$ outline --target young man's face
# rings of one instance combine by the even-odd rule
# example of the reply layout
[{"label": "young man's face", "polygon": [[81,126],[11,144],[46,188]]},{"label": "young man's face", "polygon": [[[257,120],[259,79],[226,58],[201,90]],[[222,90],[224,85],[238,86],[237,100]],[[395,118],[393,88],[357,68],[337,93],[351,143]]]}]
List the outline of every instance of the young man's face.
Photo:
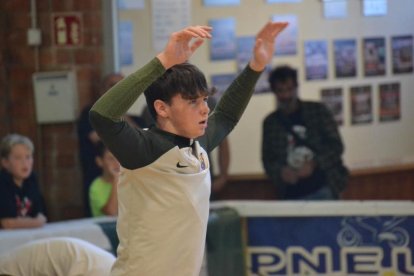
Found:
[{"label": "young man's face", "polygon": [[24,179],[28,178],[32,171],[33,165],[33,156],[32,152],[30,148],[23,144],[15,144],[12,148],[8,158],[2,159],[2,165],[13,177],[16,183],[20,184]]},{"label": "young man's face", "polygon": [[279,83],[274,87],[274,91],[277,99],[278,104],[278,108],[283,112],[287,114],[291,113],[295,111],[297,106],[297,87],[293,80],[290,79],[286,81]]},{"label": "young man's face", "polygon": [[207,126],[208,115],[210,110],[207,103],[208,96],[200,96],[195,99],[184,99],[181,94],[177,94],[172,97],[169,105],[167,105],[166,113],[168,114],[168,128],[165,130],[184,137],[191,138],[196,138],[203,135]]}]

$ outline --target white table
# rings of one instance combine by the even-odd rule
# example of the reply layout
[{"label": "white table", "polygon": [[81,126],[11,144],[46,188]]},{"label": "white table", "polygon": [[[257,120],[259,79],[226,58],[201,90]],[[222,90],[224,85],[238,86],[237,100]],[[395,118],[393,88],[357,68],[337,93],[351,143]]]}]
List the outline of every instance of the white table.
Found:
[{"label": "white table", "polygon": [[28,229],[0,230],[0,254],[7,252],[11,249],[33,240],[51,237],[61,237],[65,236],[78,238],[89,242],[99,247],[109,251],[113,250],[110,242],[108,238],[97,223],[108,222],[115,222],[117,217],[100,217],[98,218],[89,218],[47,223],[47,224],[40,228]]}]

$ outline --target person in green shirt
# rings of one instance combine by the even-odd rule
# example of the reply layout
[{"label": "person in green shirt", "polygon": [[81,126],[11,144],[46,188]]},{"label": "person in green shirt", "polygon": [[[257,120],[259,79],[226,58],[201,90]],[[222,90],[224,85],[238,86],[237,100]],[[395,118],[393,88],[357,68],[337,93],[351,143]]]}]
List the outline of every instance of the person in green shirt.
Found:
[{"label": "person in green shirt", "polygon": [[91,212],[93,217],[104,216],[116,216],[118,212],[118,208],[117,191],[116,186],[119,180],[120,170],[120,163],[104,144],[102,142],[98,142],[96,149],[97,154],[96,161],[97,166],[102,169],[102,175],[98,176],[91,184],[89,192],[89,199]]}]

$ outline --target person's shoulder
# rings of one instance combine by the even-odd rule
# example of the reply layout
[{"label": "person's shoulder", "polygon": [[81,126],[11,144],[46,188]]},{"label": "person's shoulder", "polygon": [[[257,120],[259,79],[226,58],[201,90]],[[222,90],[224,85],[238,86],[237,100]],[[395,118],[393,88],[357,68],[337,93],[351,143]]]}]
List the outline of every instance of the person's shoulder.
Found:
[{"label": "person's shoulder", "polygon": [[323,106],[325,105],[321,102],[316,101],[312,100],[302,100],[300,101],[302,106],[318,107]]},{"label": "person's shoulder", "polygon": [[12,174],[5,169],[0,169],[0,189],[7,190],[12,190],[14,191],[15,184],[14,183]]},{"label": "person's shoulder", "polygon": [[278,112],[276,109],[276,111],[272,111],[272,112],[265,116],[264,121],[265,122],[272,121],[276,119],[278,115],[277,116]]},{"label": "person's shoulder", "polygon": [[7,174],[8,174],[6,170],[5,169],[1,169],[0,167],[0,182],[2,182],[7,181],[7,177],[8,179]]},{"label": "person's shoulder", "polygon": [[91,190],[99,189],[101,187],[105,184],[105,181],[103,180],[101,175],[100,175],[94,179],[91,184],[90,187]]},{"label": "person's shoulder", "polygon": [[327,111],[327,107],[324,103],[316,101],[306,100],[308,101],[301,101],[301,103],[302,107],[311,110]]},{"label": "person's shoulder", "polygon": [[5,173],[4,169],[0,169],[0,191],[5,191],[9,185],[6,184],[9,183],[9,176],[8,178],[6,171]]}]

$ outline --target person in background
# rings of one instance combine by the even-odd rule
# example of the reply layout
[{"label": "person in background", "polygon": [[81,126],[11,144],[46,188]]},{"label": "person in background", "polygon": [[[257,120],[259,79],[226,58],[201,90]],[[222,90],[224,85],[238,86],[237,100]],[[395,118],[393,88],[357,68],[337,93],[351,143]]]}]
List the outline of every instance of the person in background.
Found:
[{"label": "person in background", "polygon": [[[214,176],[214,170],[212,164],[210,164],[210,172],[212,179],[211,193],[210,200],[216,200],[220,198],[220,193],[225,187],[227,183],[229,166],[230,164],[230,146],[228,137],[225,137],[222,141],[218,146],[217,158],[218,170],[218,174]],[[217,99],[212,96],[211,95],[208,99],[207,103],[210,110],[213,111],[217,103]],[[209,153],[209,160],[211,159]]]},{"label": "person in background", "polygon": [[101,141],[96,144],[96,153],[97,151],[96,161],[97,165],[102,169],[102,175],[98,176],[91,184],[89,192],[89,199],[91,212],[93,217],[104,216],[104,215],[111,216],[116,216],[118,212],[117,190],[117,186],[119,179],[121,166],[119,162],[103,143]]},{"label": "person in background", "polygon": [[[90,112],[91,123],[101,138],[122,165],[122,175],[118,190],[118,208],[117,230],[119,241],[116,260],[112,270],[112,275],[165,275],[174,276],[191,275],[195,276],[199,274],[203,258],[207,226],[211,180],[207,154],[220,144],[238,122],[253,93],[254,87],[265,67],[273,58],[275,39],[288,23],[268,22],[257,34],[252,57],[249,63],[224,93],[213,112],[209,115],[207,100],[210,93],[204,74],[195,66],[187,62],[193,54],[210,36],[212,28],[208,26],[190,26],[171,34],[166,46],[156,57],[106,92],[94,105]],[[147,130],[132,127],[121,118],[143,92],[152,116],[156,119],[157,125]]]},{"label": "person in background", "polygon": [[[89,190],[90,186],[95,179],[102,174],[102,170],[95,162],[97,154],[96,149],[96,145],[100,140],[100,139],[96,132],[92,127],[89,121],[89,112],[94,102],[103,94],[117,83],[125,77],[120,73],[109,73],[102,80],[98,95],[95,98],[92,103],[87,106],[83,109],[77,122],[77,129],[79,145],[79,154],[82,172],[83,191],[84,197],[84,203],[86,216],[90,216],[91,214],[89,198]],[[127,115],[123,117],[132,125],[136,127],[141,127],[142,121],[139,117]]]},{"label": "person in background", "polygon": [[[218,147],[217,157],[218,169],[218,174],[214,176],[214,170],[211,162],[210,165],[210,173],[212,180],[211,194],[210,198],[212,201],[216,200],[220,198],[220,193],[225,187],[227,183],[229,166],[230,164],[230,147],[229,142],[227,137],[225,137]],[[145,123],[145,127],[150,127],[154,125],[155,121],[148,108],[146,105],[140,116]],[[210,96],[207,101],[208,106],[211,112],[213,111],[217,103],[216,97]],[[211,160],[211,156],[209,152],[209,160]]]},{"label": "person in background", "polygon": [[115,260],[113,255],[89,242],[80,239],[67,237],[55,237],[51,238],[46,238],[32,241],[10,250],[6,253],[0,256],[0,275],[15,276],[37,276],[42,275],[65,276],[109,276],[111,268]]},{"label": "person in background", "polygon": [[344,146],[336,123],[331,113],[326,106],[321,103],[308,101],[303,101],[298,98],[298,86],[297,71],[289,66],[281,66],[275,68],[269,76],[269,82],[271,89],[276,97],[278,108],[264,119],[262,138],[262,161],[266,174],[277,188],[278,196],[282,199],[327,200],[338,199],[347,184],[348,176],[348,171],[343,164],[342,157]]},{"label": "person in background", "polygon": [[0,177],[0,227],[6,229],[31,228],[41,227],[45,224],[47,220],[44,214],[44,209],[43,198],[39,190],[37,178],[33,171],[33,159],[34,147],[33,143],[28,137],[17,134],[9,134],[2,139],[0,146],[0,156],[1,160]]}]

